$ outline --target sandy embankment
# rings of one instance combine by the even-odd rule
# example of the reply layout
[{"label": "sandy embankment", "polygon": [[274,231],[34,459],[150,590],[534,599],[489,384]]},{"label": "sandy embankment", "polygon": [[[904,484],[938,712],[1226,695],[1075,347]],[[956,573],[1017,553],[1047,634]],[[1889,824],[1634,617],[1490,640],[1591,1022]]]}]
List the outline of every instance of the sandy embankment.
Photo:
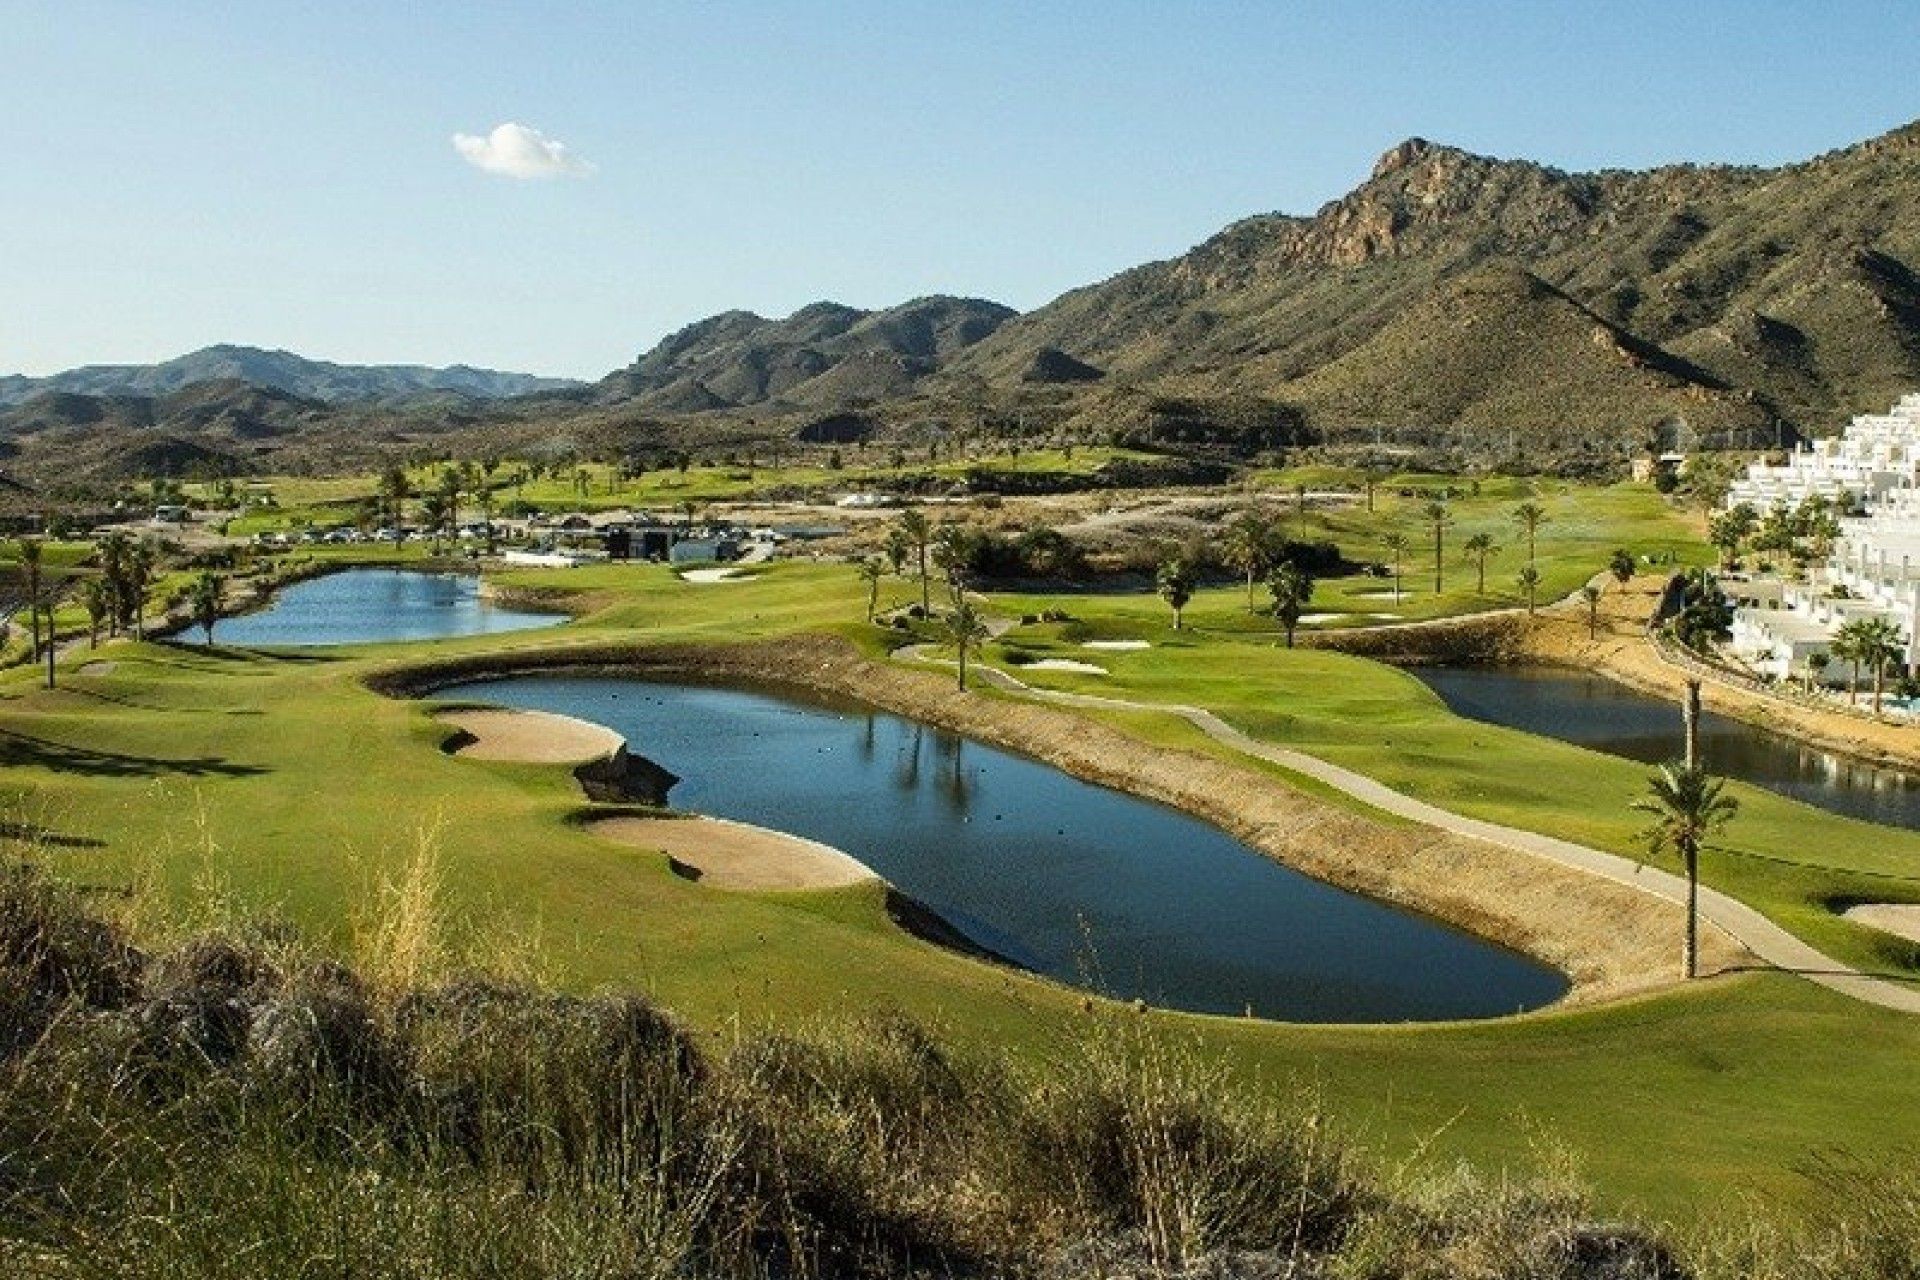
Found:
[{"label": "sandy embankment", "polygon": [[1906,904],[1861,904],[1846,909],[1842,914],[1847,920],[1915,942],[1920,942],[1920,905]]},{"label": "sandy embankment", "polygon": [[547,712],[505,709],[462,709],[440,712],[438,719],[463,731],[471,739],[455,747],[455,754],[470,759],[507,762],[576,765],[611,756],[625,747],[624,739],[612,730],[593,723]]},{"label": "sandy embankment", "polygon": [[879,879],[866,865],[833,847],[771,829],[709,817],[650,817],[620,816],[592,822],[590,831],[622,844],[662,852],[704,885],[741,890],[792,890],[833,888]]},{"label": "sandy embankment", "polygon": [[[621,843],[663,852],[702,883],[725,888],[754,890],[831,888],[878,878],[863,863],[832,847],[777,831],[714,818],[621,816],[594,821],[591,830]],[[453,750],[460,757],[488,761],[576,766],[628,757],[624,737],[601,725],[554,713],[515,709],[454,709],[440,713],[438,719],[460,730],[464,738]]]}]

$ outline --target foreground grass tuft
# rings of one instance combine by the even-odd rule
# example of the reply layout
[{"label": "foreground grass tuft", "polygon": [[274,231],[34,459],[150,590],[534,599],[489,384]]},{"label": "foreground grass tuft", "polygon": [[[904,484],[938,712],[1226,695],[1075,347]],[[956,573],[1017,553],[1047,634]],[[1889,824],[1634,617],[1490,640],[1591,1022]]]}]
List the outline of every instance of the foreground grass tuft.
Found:
[{"label": "foreground grass tuft", "polygon": [[[555,1277],[1013,1275],[1049,1276],[1500,1277],[1901,1277],[1920,1244],[1920,1184],[1836,1167],[1829,1181],[1850,1207],[1815,1237],[1754,1231],[1683,1254],[1651,1233],[1595,1222],[1578,1183],[1563,1175],[1489,1184],[1466,1170],[1398,1176],[1373,1169],[1309,1102],[1274,1106],[1197,1053],[1168,1048],[1125,1012],[1094,1019],[1048,1064],[954,1054],[920,1024],[893,1013],[803,1036],[765,1034],[706,1044],[637,996],[571,997],[480,975],[400,983],[406,963],[367,978],[272,930],[198,936],[147,955],[29,864],[0,865],[0,991],[8,1036],[0,1055],[0,1272],[51,1277]],[[388,905],[404,956],[427,954],[423,880]]]}]

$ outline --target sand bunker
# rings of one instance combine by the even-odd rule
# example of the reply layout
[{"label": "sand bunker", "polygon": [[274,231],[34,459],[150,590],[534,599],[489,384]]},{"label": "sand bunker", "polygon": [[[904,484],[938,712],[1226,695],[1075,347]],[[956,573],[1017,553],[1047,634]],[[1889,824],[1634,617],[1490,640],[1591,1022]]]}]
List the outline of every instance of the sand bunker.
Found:
[{"label": "sand bunker", "polygon": [[457,748],[456,754],[471,759],[542,764],[579,764],[613,755],[624,747],[624,739],[609,728],[565,716],[539,711],[500,709],[445,710],[437,718],[470,734],[472,741]]},{"label": "sand bunker", "polygon": [[782,832],[721,819],[703,817],[659,818],[620,816],[593,822],[591,831],[625,845],[663,852],[681,867],[691,871],[700,884],[739,890],[792,890],[842,887],[878,878],[865,865],[838,849]]},{"label": "sand bunker", "polygon": [[1346,617],[1348,615],[1337,613],[1326,613],[1310,613],[1301,615],[1298,620],[1300,625],[1315,626]]},{"label": "sand bunker", "polygon": [[1920,905],[1906,904],[1861,904],[1846,909],[1842,914],[1846,919],[1916,942],[1920,942]]},{"label": "sand bunker", "polygon": [[1082,647],[1087,649],[1109,651],[1137,651],[1151,648],[1150,642],[1142,640],[1098,640],[1083,642]]},{"label": "sand bunker", "polygon": [[[1363,600],[1379,600],[1396,601],[1396,594],[1393,590],[1352,593],[1349,598]],[[1414,593],[1411,588],[1403,588],[1398,594],[1398,598],[1403,600]]]},{"label": "sand bunker", "polygon": [[91,676],[103,676],[109,674],[115,670],[117,665],[114,661],[106,660],[96,660],[86,662],[77,669],[77,674]]},{"label": "sand bunker", "polygon": [[1104,675],[1108,674],[1106,669],[1095,664],[1069,659],[1049,658],[1023,664],[1025,670],[1042,670]]},{"label": "sand bunker", "polygon": [[756,575],[749,574],[738,568],[729,566],[688,570],[680,574],[681,579],[686,582],[698,585],[706,585],[749,580]]}]

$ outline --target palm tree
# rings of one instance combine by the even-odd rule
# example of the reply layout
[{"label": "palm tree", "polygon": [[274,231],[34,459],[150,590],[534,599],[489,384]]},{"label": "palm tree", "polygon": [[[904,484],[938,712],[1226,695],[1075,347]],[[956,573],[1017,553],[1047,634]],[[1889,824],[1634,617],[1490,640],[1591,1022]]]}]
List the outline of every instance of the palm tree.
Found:
[{"label": "palm tree", "polygon": [[1384,535],[1383,543],[1391,555],[1394,602],[1396,606],[1401,603],[1402,587],[1401,579],[1403,558],[1410,542],[1404,533],[1396,530]]},{"label": "palm tree", "polygon": [[1532,502],[1525,502],[1513,511],[1513,518],[1522,528],[1527,541],[1529,565],[1537,561],[1536,548],[1537,534],[1540,526],[1548,521],[1550,517],[1544,509]]},{"label": "palm tree", "polygon": [[188,602],[194,620],[202,628],[207,646],[212,646],[215,625],[219,619],[223,593],[222,579],[215,573],[209,571],[200,573],[189,589]]},{"label": "palm tree", "polygon": [[1293,648],[1295,631],[1304,608],[1310,602],[1314,589],[1313,579],[1293,561],[1284,561],[1275,568],[1268,580],[1268,587],[1274,602],[1273,611],[1285,630],[1287,648]]},{"label": "palm tree", "polygon": [[947,635],[955,645],[958,656],[958,686],[961,691],[967,690],[968,656],[989,634],[985,621],[971,602],[961,596],[946,621]]},{"label": "palm tree", "polygon": [[399,544],[404,518],[404,505],[412,490],[405,469],[395,465],[383,473],[380,483],[380,495],[387,508],[394,542]]},{"label": "palm tree", "polygon": [[1630,583],[1636,573],[1636,561],[1632,553],[1624,548],[1617,548],[1609,558],[1608,569],[1613,578],[1623,587]]},{"label": "palm tree", "polygon": [[1598,609],[1602,594],[1600,588],[1591,584],[1582,587],[1580,593],[1588,608],[1589,640],[1596,638],[1598,629]]},{"label": "palm tree", "polygon": [[930,525],[924,512],[910,508],[901,513],[898,523],[899,532],[903,535],[914,556],[921,587],[921,606],[924,614],[930,607],[928,563],[928,549],[931,537]]},{"label": "palm tree", "polygon": [[44,584],[43,573],[43,546],[38,538],[21,538],[18,545],[18,559],[24,583],[30,635],[29,661],[37,661],[41,654],[40,609]]},{"label": "palm tree", "polygon": [[1464,555],[1475,562],[1477,570],[1477,594],[1484,596],[1486,592],[1486,571],[1487,561],[1497,548],[1490,534],[1482,532],[1472,535],[1463,543]]},{"label": "palm tree", "polygon": [[1688,883],[1685,938],[1683,950],[1683,976],[1690,979],[1698,975],[1698,863],[1700,850],[1709,834],[1725,826],[1737,812],[1738,801],[1723,794],[1724,780],[1709,776],[1704,770],[1677,762],[1663,766],[1649,778],[1649,795],[1632,803],[1632,808],[1652,815],[1653,822],[1643,833],[1650,855],[1672,850],[1680,855]]},{"label": "palm tree", "polygon": [[137,641],[145,641],[144,618],[146,601],[157,565],[157,547],[151,538],[143,538],[128,549],[125,567],[125,591],[121,603],[124,620],[133,627]]},{"label": "palm tree", "polygon": [[1845,625],[1855,630],[1854,655],[1856,670],[1863,664],[1873,673],[1873,711],[1876,716],[1881,714],[1886,672],[1889,667],[1901,661],[1905,654],[1900,631],[1890,620],[1883,618],[1856,619]]},{"label": "palm tree", "polygon": [[93,577],[85,580],[81,588],[81,602],[88,616],[89,628],[89,648],[97,648],[101,629],[112,617],[114,610],[113,587],[105,577]]},{"label": "palm tree", "polygon": [[882,579],[886,572],[886,562],[877,556],[870,556],[861,560],[857,571],[862,582],[867,585],[868,592],[866,613],[867,621],[872,622],[877,612],[878,593]]},{"label": "palm tree", "polygon": [[125,534],[116,531],[107,535],[102,541],[100,551],[102,580],[105,585],[109,603],[108,624],[108,635],[111,640],[119,634],[124,613],[123,603],[128,595],[127,579],[131,550],[131,543]]},{"label": "palm tree", "polygon": [[1175,553],[1164,559],[1159,567],[1156,578],[1158,592],[1173,610],[1175,631],[1182,630],[1183,610],[1193,597],[1195,586],[1195,575],[1183,556]]},{"label": "palm tree", "polygon": [[1528,613],[1531,617],[1536,610],[1537,591],[1540,581],[1540,574],[1535,566],[1529,562],[1517,575],[1517,581],[1526,598]]},{"label": "palm tree", "polygon": [[1248,612],[1255,612],[1254,591],[1256,576],[1271,567],[1275,538],[1275,522],[1256,508],[1248,508],[1237,516],[1226,529],[1224,550],[1229,561],[1245,574]]},{"label": "palm tree", "polygon": [[[1882,619],[1855,618],[1841,625],[1834,634],[1827,648],[1833,657],[1849,664],[1848,685],[1849,705],[1857,705],[1860,676],[1865,669],[1872,669],[1876,674],[1876,714],[1885,663],[1885,651],[1889,643],[1881,628],[1888,625]],[[1896,632],[1891,643],[1897,645],[1898,637]]]},{"label": "palm tree", "polygon": [[1422,510],[1423,517],[1428,523],[1433,535],[1435,572],[1434,589],[1436,596],[1443,592],[1443,572],[1444,530],[1454,522],[1444,501],[1435,500],[1427,503]]}]

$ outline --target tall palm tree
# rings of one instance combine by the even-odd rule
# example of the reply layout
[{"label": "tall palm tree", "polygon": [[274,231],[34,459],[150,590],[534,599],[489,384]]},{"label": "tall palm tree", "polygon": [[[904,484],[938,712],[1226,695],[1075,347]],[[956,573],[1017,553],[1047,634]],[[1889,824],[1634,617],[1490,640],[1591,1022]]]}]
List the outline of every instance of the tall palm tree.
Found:
[{"label": "tall palm tree", "polygon": [[1182,630],[1184,609],[1193,596],[1196,583],[1194,573],[1184,557],[1175,552],[1165,558],[1160,565],[1156,577],[1157,591],[1173,610],[1175,631]]},{"label": "tall palm tree", "polygon": [[1550,519],[1549,515],[1542,507],[1530,501],[1522,504],[1513,512],[1513,518],[1521,527],[1527,541],[1529,565],[1537,561],[1537,536],[1540,526]]},{"label": "tall palm tree", "polygon": [[876,616],[878,596],[880,584],[886,572],[886,562],[878,556],[869,556],[860,561],[857,571],[860,578],[867,586],[867,596],[866,617],[868,622],[872,622]]},{"label": "tall palm tree", "polygon": [[1274,601],[1273,612],[1284,628],[1287,647],[1293,648],[1295,631],[1305,606],[1310,602],[1314,589],[1313,579],[1293,561],[1283,561],[1273,571],[1268,580],[1268,587]]},{"label": "tall palm tree", "polygon": [[89,648],[98,648],[101,628],[107,623],[113,612],[113,597],[111,585],[102,577],[90,577],[83,582],[80,592],[81,602],[88,618],[89,628]]},{"label": "tall palm tree", "polygon": [[1434,548],[1434,589],[1436,596],[1443,592],[1444,530],[1452,524],[1453,520],[1444,501],[1435,500],[1429,502],[1423,507],[1422,514],[1432,532]]},{"label": "tall palm tree", "polygon": [[1466,557],[1474,561],[1477,569],[1477,594],[1484,596],[1486,592],[1486,573],[1487,561],[1497,548],[1490,534],[1485,532],[1479,532],[1468,537],[1463,545],[1463,551]]},{"label": "tall palm tree", "polygon": [[189,589],[188,598],[189,606],[195,622],[202,628],[207,646],[212,646],[215,626],[219,618],[223,595],[223,582],[219,575],[210,571],[200,573]]},{"label": "tall palm tree", "polygon": [[1538,569],[1530,562],[1517,574],[1517,581],[1525,596],[1529,617],[1535,613],[1537,600],[1537,590],[1541,579]]},{"label": "tall palm tree", "polygon": [[924,512],[914,508],[910,508],[902,512],[898,520],[898,527],[914,557],[921,588],[921,606],[924,614],[930,607],[928,553],[931,536],[931,528]]},{"label": "tall palm tree", "polygon": [[958,686],[961,691],[966,691],[969,655],[989,634],[985,621],[971,601],[962,596],[946,619],[946,627],[949,639],[954,643],[958,656]]},{"label": "tall palm tree", "polygon": [[146,602],[158,563],[157,547],[152,538],[143,538],[129,548],[125,570],[125,593],[122,603],[125,619],[133,626],[136,640],[145,641],[144,618]]},{"label": "tall palm tree", "polygon": [[41,655],[40,615],[42,594],[44,589],[43,544],[37,538],[20,538],[18,546],[18,559],[25,589],[30,641],[29,661],[38,661]]},{"label": "tall palm tree", "polygon": [[1409,544],[1407,536],[1402,532],[1396,530],[1388,533],[1383,537],[1383,543],[1388,550],[1391,558],[1394,601],[1396,605],[1401,604],[1402,588],[1402,563]]},{"label": "tall palm tree", "polygon": [[1228,560],[1245,574],[1248,612],[1255,612],[1254,593],[1256,577],[1271,567],[1276,537],[1275,525],[1271,518],[1256,508],[1248,507],[1228,525],[1223,546]]},{"label": "tall palm tree", "polygon": [[404,467],[393,466],[383,473],[380,483],[380,496],[387,509],[394,542],[399,544],[404,518],[404,506],[412,491]]},{"label": "tall palm tree", "polygon": [[1848,684],[1849,705],[1857,705],[1860,677],[1864,669],[1874,662],[1873,650],[1876,640],[1871,624],[1874,620],[1856,617],[1841,625],[1835,632],[1828,645],[1831,657],[1849,663]]},{"label": "tall palm tree", "polygon": [[1649,780],[1648,796],[1631,803],[1633,808],[1652,816],[1651,824],[1643,833],[1650,855],[1674,850],[1683,862],[1688,885],[1682,971],[1685,978],[1698,976],[1698,902],[1699,854],[1708,836],[1726,825],[1738,810],[1738,801],[1723,793],[1724,781],[1678,762],[1662,766]]},{"label": "tall palm tree", "polygon": [[1599,587],[1590,584],[1583,586],[1580,593],[1588,608],[1589,640],[1596,638],[1599,624],[1598,609],[1602,594]]},{"label": "tall palm tree", "polygon": [[1858,619],[1848,626],[1857,626],[1857,650],[1856,665],[1863,664],[1871,671],[1873,680],[1873,711],[1876,716],[1881,713],[1886,675],[1888,668],[1902,661],[1905,652],[1901,633],[1897,626],[1885,618]]},{"label": "tall palm tree", "polygon": [[124,615],[123,603],[127,595],[127,577],[131,548],[130,540],[125,534],[117,531],[107,535],[100,544],[101,580],[105,585],[109,606],[107,621],[109,639],[118,637]]}]

